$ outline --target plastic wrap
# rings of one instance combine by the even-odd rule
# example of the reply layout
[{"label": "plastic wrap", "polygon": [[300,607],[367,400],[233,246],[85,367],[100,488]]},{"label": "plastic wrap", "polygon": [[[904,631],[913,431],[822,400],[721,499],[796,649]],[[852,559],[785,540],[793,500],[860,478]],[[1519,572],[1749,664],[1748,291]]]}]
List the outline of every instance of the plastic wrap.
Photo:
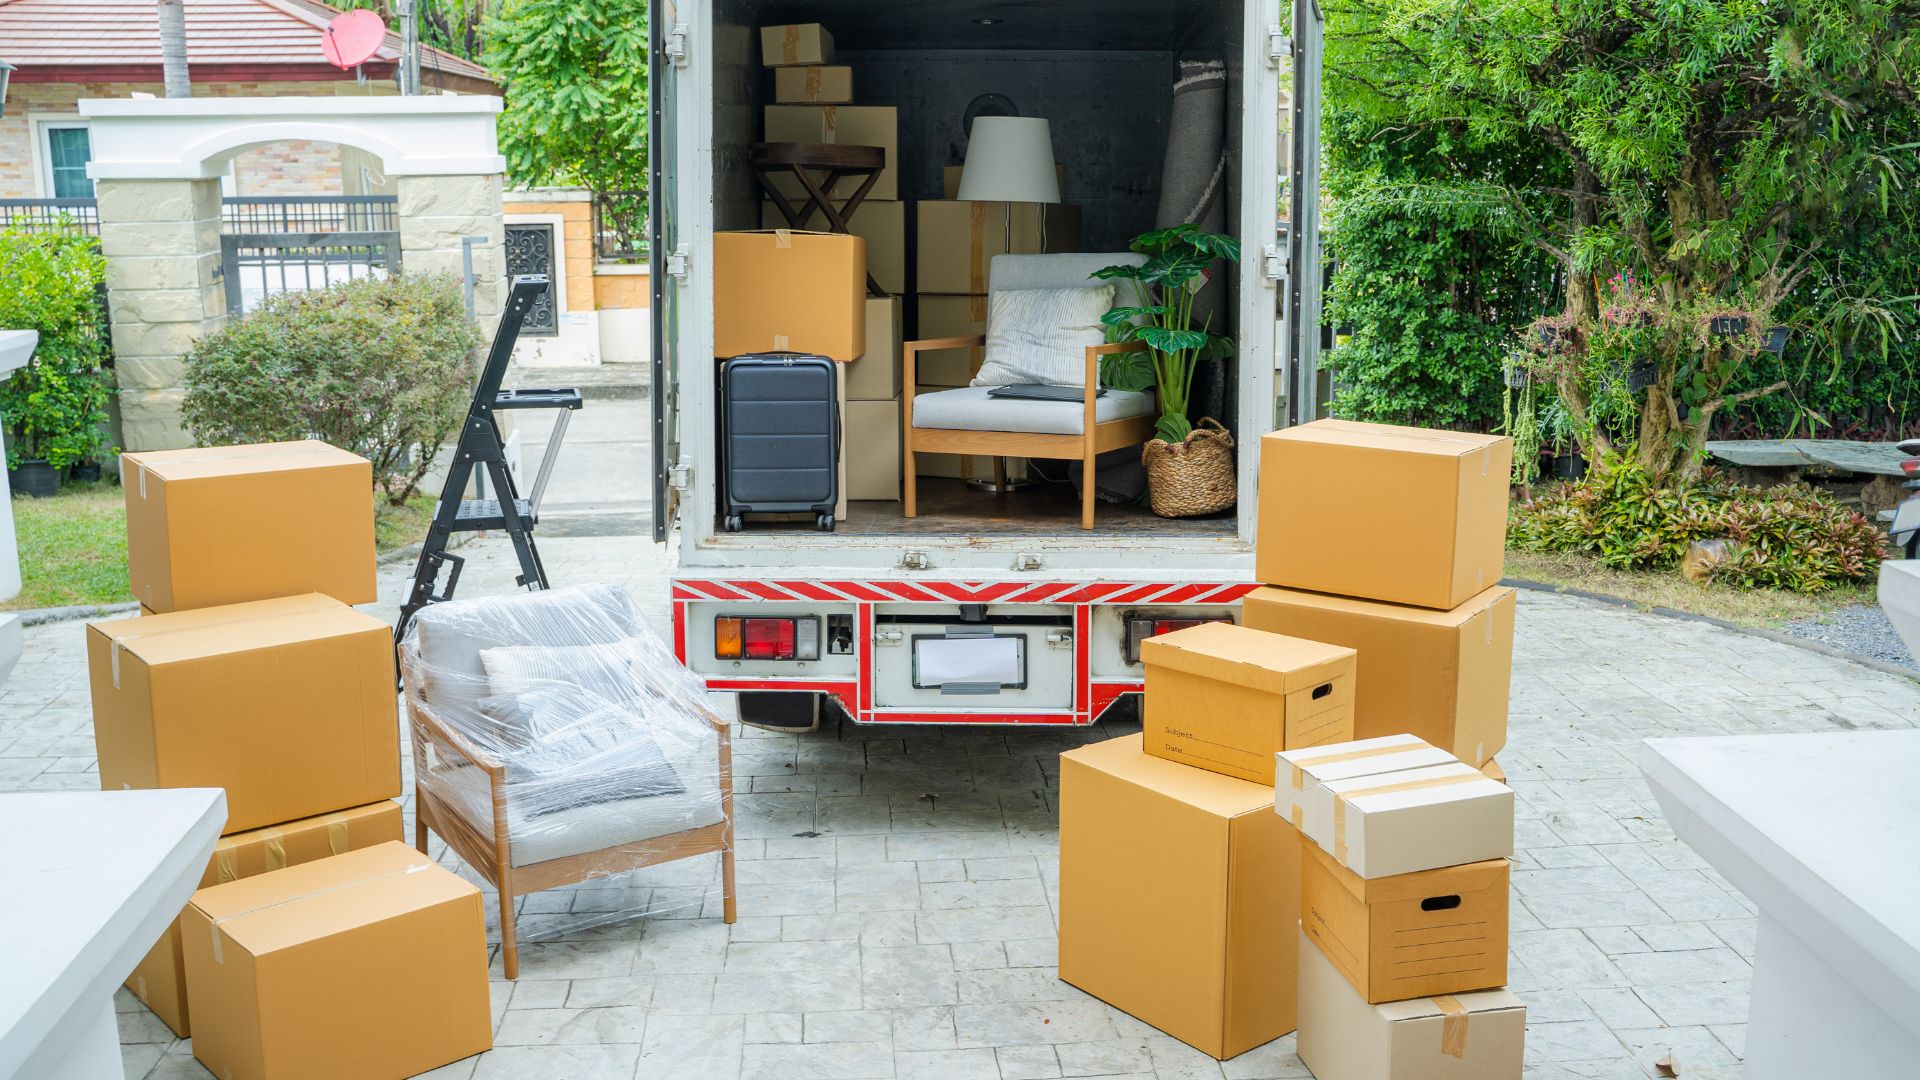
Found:
[{"label": "plastic wrap", "polygon": [[731,843],[727,724],[710,706],[704,686],[673,657],[621,587],[591,585],[432,604],[415,617],[399,650],[412,736],[418,814],[488,883],[498,888],[501,861],[516,878],[512,892],[540,889],[519,899],[518,940],[554,937],[647,915],[687,918],[720,913],[721,860],[687,855],[724,851]]}]

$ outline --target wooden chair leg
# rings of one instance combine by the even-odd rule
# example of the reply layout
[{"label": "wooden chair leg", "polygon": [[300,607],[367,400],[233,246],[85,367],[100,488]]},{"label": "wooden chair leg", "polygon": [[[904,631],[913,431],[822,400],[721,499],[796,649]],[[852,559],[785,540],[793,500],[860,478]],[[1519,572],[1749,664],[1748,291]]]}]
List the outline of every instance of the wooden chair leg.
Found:
[{"label": "wooden chair leg", "polygon": [[909,441],[903,452],[904,516],[910,519],[917,516],[917,476],[916,457]]},{"label": "wooden chair leg", "polygon": [[731,842],[722,850],[723,882],[723,921],[728,924],[733,924],[736,920],[735,853]]},{"label": "wooden chair leg", "polygon": [[1007,489],[1007,479],[1006,458],[997,456],[993,458],[994,466],[994,474],[996,489],[996,493],[1004,494]]},{"label": "wooden chair leg", "polygon": [[518,953],[514,906],[514,900],[511,890],[509,873],[503,871],[498,889],[502,934],[502,947],[504,976],[509,981],[518,979]]},{"label": "wooden chair leg", "polygon": [[1094,526],[1094,506],[1095,502],[1096,458],[1089,443],[1083,454],[1083,473],[1081,507],[1081,523],[1083,530],[1092,530]]},{"label": "wooden chair leg", "polygon": [[429,841],[428,836],[428,828],[422,812],[422,801],[416,791],[415,812],[415,845],[417,850],[424,855],[428,854]]}]

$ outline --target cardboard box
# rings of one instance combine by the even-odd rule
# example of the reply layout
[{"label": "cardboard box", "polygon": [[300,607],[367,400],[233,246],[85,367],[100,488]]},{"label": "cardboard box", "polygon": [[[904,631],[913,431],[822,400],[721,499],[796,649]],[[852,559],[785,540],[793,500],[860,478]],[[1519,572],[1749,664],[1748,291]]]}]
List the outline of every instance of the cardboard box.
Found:
[{"label": "cardboard box", "polygon": [[366,459],[316,440],[280,443],[129,453],[120,458],[127,527],[129,576],[133,594],[146,608],[163,613],[321,591],[346,604],[372,603],[377,597],[371,464]]},{"label": "cardboard box", "polygon": [[[199,884],[203,888],[403,838],[401,806],[391,800],[223,837],[216,842],[213,855]],[[182,1039],[192,1035],[179,920],[175,920],[124,984]]]},{"label": "cardboard box", "polygon": [[488,959],[481,895],[476,888],[403,843],[392,842],[197,891],[180,919],[190,994],[195,1004],[193,1055],[221,1080],[292,1080],[412,1076],[491,1048]]},{"label": "cardboard box", "polygon": [[1274,784],[1276,753],[1284,749],[1351,741],[1355,654],[1352,649],[1250,629],[1230,622],[1209,622],[1147,639],[1140,644],[1145,676],[1143,726],[1148,754],[1267,786]]},{"label": "cardboard box", "polygon": [[902,327],[903,303],[900,297],[870,297],[864,302],[867,352],[844,368],[845,395],[849,401],[890,401],[899,399],[902,391]]},{"label": "cardboard box", "polygon": [[923,201],[915,203],[917,290],[923,294],[985,294],[990,292],[990,264],[994,255],[1078,251],[1080,246],[1080,208],[1074,205],[989,202]]},{"label": "cardboard box", "polygon": [[812,353],[849,363],[866,352],[865,242],[856,236],[782,230],[718,232],[714,235],[715,317],[715,351],[722,359],[755,352],[788,351]]},{"label": "cardboard box", "polygon": [[1446,612],[1273,588],[1258,589],[1244,597],[1242,621],[1248,627],[1346,646],[1357,651],[1354,737],[1361,740],[1394,734],[1414,734],[1476,767],[1491,759],[1505,744],[1512,665],[1515,593],[1508,587],[1495,587]]},{"label": "cardboard box", "polygon": [[853,80],[851,67],[841,65],[813,65],[776,68],[774,73],[775,101],[782,104],[847,104],[853,102]]},{"label": "cardboard box", "polygon": [[[917,339],[924,340],[981,335],[986,331],[987,297],[983,294],[942,295],[922,294],[915,298],[917,313]],[[931,386],[956,387],[969,385],[973,374],[978,371],[984,356],[984,347],[977,346],[963,349],[947,349],[916,353],[917,384]]]},{"label": "cardboard box", "polygon": [[1263,436],[1255,575],[1266,584],[1448,611],[1498,583],[1502,577],[1513,440],[1506,437],[1323,419]]},{"label": "cardboard box", "polygon": [[761,26],[760,31],[763,65],[772,68],[830,64],[835,60],[834,38],[819,23]]},{"label": "cardboard box", "polygon": [[[890,201],[898,199],[899,151],[897,109],[891,106],[819,105],[775,105],[764,107],[764,136],[766,142],[818,143],[879,147],[885,151],[885,166],[866,196],[868,200]],[[776,190],[789,197],[804,197],[805,189],[788,169],[769,174]],[[839,180],[836,190],[849,196],[863,180],[850,177]]]},{"label": "cardboard box", "polygon": [[1360,995],[1371,1003],[1501,987],[1507,983],[1510,863],[1505,858],[1369,880],[1360,878],[1307,838],[1301,838],[1302,929]]},{"label": "cardboard box", "polygon": [[1300,955],[1298,1056],[1318,1080],[1521,1080],[1527,1009],[1519,999],[1504,989],[1413,999],[1372,1005],[1355,993],[1331,962],[1303,940]]},{"label": "cardboard box", "polygon": [[1489,759],[1481,769],[1482,773],[1491,779],[1504,783],[1507,783],[1507,775],[1494,759]]},{"label": "cardboard box", "polygon": [[1414,735],[1399,734],[1356,741],[1286,750],[1277,754],[1276,811],[1304,833],[1309,814],[1319,821],[1332,816],[1332,798],[1324,788],[1327,782],[1457,762],[1458,758]]},{"label": "cardboard box", "polygon": [[[916,455],[916,476],[924,478],[972,480],[976,478],[991,479],[994,474],[992,458],[938,453],[921,453]],[[1005,466],[1009,479],[1027,479],[1027,458],[1007,458]],[[921,388],[926,391],[936,388]]]},{"label": "cardboard box", "polygon": [[1291,829],[1268,810],[1272,789],[1148,756],[1137,733],[1061,754],[1060,825],[1059,975],[1063,980],[1216,1058],[1227,1059],[1295,1029],[1299,848]]},{"label": "cardboard box", "polygon": [[1514,802],[1512,790],[1460,761],[1431,767],[1332,781],[1323,786],[1330,813],[1325,817],[1308,813],[1304,833],[1348,869],[1369,880],[1512,856],[1514,836]]},{"label": "cardboard box", "polygon": [[[883,291],[889,294],[903,294],[906,290],[906,203],[869,200],[862,203],[849,221],[850,233],[867,241],[866,269]],[[764,229],[787,228],[786,218],[771,201],[761,203],[761,224]],[[826,231],[829,225],[824,216],[816,210],[805,222],[808,229]]]},{"label": "cardboard box", "polygon": [[[944,166],[942,171],[943,187],[943,200],[958,200],[960,186],[964,173],[964,164],[955,166]],[[1063,165],[1055,164],[1056,179],[1064,192],[1065,188],[1065,171]]]},{"label": "cardboard box", "polygon": [[901,498],[902,470],[900,400],[887,401],[849,401],[846,406],[843,447],[846,472],[846,492],[849,499],[895,501]]},{"label": "cardboard box", "polygon": [[295,597],[88,624],[87,645],[95,737],[102,790],[217,786],[226,790],[230,834],[393,798],[401,794],[392,632],[387,623],[318,593]]}]

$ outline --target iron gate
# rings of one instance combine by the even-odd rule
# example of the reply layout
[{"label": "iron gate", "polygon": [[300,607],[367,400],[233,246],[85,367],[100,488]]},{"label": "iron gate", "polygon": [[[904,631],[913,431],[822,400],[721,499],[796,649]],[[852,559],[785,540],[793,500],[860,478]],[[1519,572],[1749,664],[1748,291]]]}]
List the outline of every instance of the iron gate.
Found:
[{"label": "iron gate", "polygon": [[506,272],[509,281],[524,275],[546,276],[550,281],[526,313],[521,330],[522,336],[555,336],[558,332],[555,274],[555,247],[553,226],[546,224],[507,224],[504,228]]},{"label": "iron gate", "polygon": [[222,255],[228,314],[237,316],[253,309],[264,297],[277,293],[315,289],[359,278],[395,274],[401,267],[396,195],[322,196],[227,197],[223,200]]}]

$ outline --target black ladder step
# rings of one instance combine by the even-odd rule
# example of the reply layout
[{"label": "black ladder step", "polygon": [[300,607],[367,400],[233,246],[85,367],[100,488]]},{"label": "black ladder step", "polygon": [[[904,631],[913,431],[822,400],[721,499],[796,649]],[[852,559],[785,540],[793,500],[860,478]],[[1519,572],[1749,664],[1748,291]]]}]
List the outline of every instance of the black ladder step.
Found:
[{"label": "black ladder step", "polygon": [[583,407],[584,399],[578,388],[523,388],[500,390],[496,395],[493,407],[495,411],[508,410],[563,408],[577,410]]},{"label": "black ladder step", "polygon": [[[452,531],[459,532],[504,529],[506,524],[498,499],[481,499],[477,500],[462,500],[453,522]],[[514,503],[524,524],[531,528],[535,520],[529,500],[517,499]]]}]

